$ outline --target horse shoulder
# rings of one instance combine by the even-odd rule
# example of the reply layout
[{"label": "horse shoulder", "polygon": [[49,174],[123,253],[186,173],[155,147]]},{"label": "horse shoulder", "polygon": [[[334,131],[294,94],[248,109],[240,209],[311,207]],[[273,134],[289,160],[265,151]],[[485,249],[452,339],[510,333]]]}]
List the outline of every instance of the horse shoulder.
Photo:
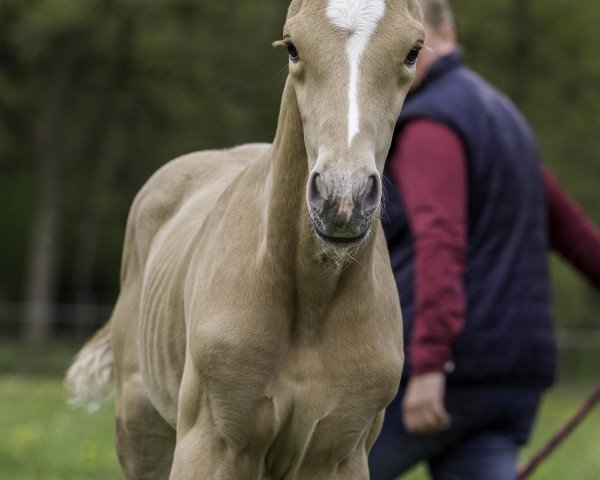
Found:
[{"label": "horse shoulder", "polygon": [[[202,195],[208,204],[215,201],[219,195],[236,177],[246,167],[258,158],[270,146],[266,144],[245,144],[231,149],[199,151],[182,156],[170,161],[154,173],[138,192],[131,206],[127,223],[124,246],[121,278],[122,284],[129,274],[143,271],[152,242],[169,221],[182,210],[186,203]],[[206,212],[198,211],[196,219],[201,219]]]}]

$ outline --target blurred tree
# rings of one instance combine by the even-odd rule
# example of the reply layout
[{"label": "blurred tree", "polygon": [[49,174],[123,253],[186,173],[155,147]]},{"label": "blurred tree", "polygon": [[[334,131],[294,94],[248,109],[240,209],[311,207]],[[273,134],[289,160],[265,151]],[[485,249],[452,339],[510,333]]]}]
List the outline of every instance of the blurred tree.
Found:
[{"label": "blurred tree", "polygon": [[54,5],[47,1],[38,3],[23,11],[16,41],[20,44],[24,57],[24,66],[33,70],[36,65],[40,67],[42,75],[31,80],[41,92],[32,119],[32,152],[37,173],[37,201],[32,232],[26,290],[27,308],[25,314],[25,337],[29,342],[39,343],[48,337],[51,315],[50,306],[55,299],[55,287],[58,280],[55,266],[58,253],[58,237],[64,168],[67,117],[72,101],[71,93],[80,77],[78,67],[82,59],[86,37],[85,21],[88,13],[72,2],[64,2],[65,16],[52,15]]},{"label": "blurred tree", "polygon": [[[25,336],[32,342],[44,341],[56,316],[48,306],[56,302],[113,302],[118,286],[118,266],[126,213],[134,194],[152,171],[172,157],[195,149],[222,147],[252,140],[268,141],[273,135],[284,74],[285,54],[275,54],[269,44],[279,37],[286,6],[274,0],[262,0],[241,5],[230,0],[219,2],[199,2],[192,0],[98,0],[87,2],[75,0],[8,0],[0,5],[0,104],[3,108],[0,121],[0,160],[3,171],[2,182],[20,200],[2,208],[0,219],[19,225],[7,249],[12,253],[3,258],[0,299],[27,302]],[[30,230],[29,248],[17,239]],[[15,272],[26,271],[15,279]]]},{"label": "blurred tree", "polygon": [[[220,148],[250,141],[270,141],[274,133],[279,101],[286,75],[285,51],[275,53],[269,44],[280,37],[287,3],[279,0],[219,0],[1,0],[0,7],[0,189],[7,200],[1,205],[2,251],[0,258],[0,302],[25,302],[33,306],[59,302],[113,303],[118,290],[120,252],[127,211],[134,195],[148,176],[169,159],[196,149]],[[600,58],[600,37],[595,33],[600,20],[600,4],[595,0],[579,0],[576,8],[566,0],[490,0],[483,2],[452,0],[459,17],[467,62],[515,100],[536,130],[544,158],[570,194],[577,199],[596,222],[600,223],[598,140],[600,125]],[[572,273],[555,260],[553,269],[558,317],[568,325],[593,325],[600,300]],[[62,317],[46,309],[32,308],[26,312],[28,338],[39,342]]]},{"label": "blurred tree", "polygon": [[527,96],[530,85],[527,80],[528,68],[531,62],[531,58],[533,38],[531,25],[532,21],[530,4],[530,0],[512,0],[511,10],[513,11],[511,16],[513,29],[513,47],[508,51],[512,51],[511,59],[513,63],[512,67],[513,77],[512,86],[508,94],[517,104],[522,104],[524,100]]}]

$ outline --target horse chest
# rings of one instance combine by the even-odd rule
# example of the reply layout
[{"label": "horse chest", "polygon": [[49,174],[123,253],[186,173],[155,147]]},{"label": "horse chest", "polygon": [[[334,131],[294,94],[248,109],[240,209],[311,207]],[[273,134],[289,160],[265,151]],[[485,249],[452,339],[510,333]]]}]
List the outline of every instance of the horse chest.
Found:
[{"label": "horse chest", "polygon": [[387,358],[376,351],[368,351],[356,345],[345,345],[331,339],[310,344],[292,344],[281,339],[267,343],[240,341],[235,342],[205,338],[204,352],[199,369],[205,396],[209,401],[213,423],[227,443],[245,451],[249,446],[264,458],[265,467],[277,479],[282,471],[306,468],[302,465],[331,463],[331,469],[357,451],[364,453],[364,445],[377,416],[391,399],[397,387],[400,369],[393,356]]}]

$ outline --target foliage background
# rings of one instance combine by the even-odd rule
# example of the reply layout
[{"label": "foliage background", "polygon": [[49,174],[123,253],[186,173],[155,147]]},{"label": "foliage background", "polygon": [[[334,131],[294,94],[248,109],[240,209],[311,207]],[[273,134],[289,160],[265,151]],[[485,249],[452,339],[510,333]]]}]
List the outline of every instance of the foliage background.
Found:
[{"label": "foliage background", "polygon": [[[223,147],[250,141],[270,141],[273,135],[286,68],[286,54],[269,46],[280,34],[287,2],[280,0],[232,1],[178,0],[3,0],[0,4],[0,191],[4,200],[0,206],[2,253],[0,257],[0,305],[27,305],[2,316],[5,332],[23,332],[33,342],[65,329],[56,310],[34,306],[52,304],[112,304],[116,296],[121,245],[128,207],[137,190],[154,170],[169,159],[192,150]],[[544,159],[565,187],[596,223],[600,223],[599,157],[600,105],[600,38],[595,31],[600,20],[600,4],[594,0],[491,0],[484,2],[455,0],[466,58],[471,65],[510,96],[524,112],[537,134]],[[559,325],[596,327],[599,296],[558,261],[554,261],[555,304]]]},{"label": "foliage background", "polygon": [[[57,338],[83,337],[106,318],[117,295],[121,246],[128,209],[134,195],[151,173],[171,158],[197,149],[220,148],[251,141],[270,141],[274,133],[280,98],[286,75],[286,54],[269,46],[281,36],[287,0],[0,0],[0,291],[0,428],[5,434],[0,442],[0,478],[91,478],[94,471],[102,478],[118,478],[112,443],[112,414],[108,410],[92,421],[65,411],[63,393],[57,380],[37,380],[39,375],[57,377],[75,350],[73,343],[56,343]],[[600,224],[600,35],[600,3],[596,0],[452,0],[461,23],[461,38],[467,63],[514,99],[536,131],[543,157],[568,193],[576,199],[596,224]],[[561,349],[563,384],[545,405],[534,441],[538,446],[567,416],[590,388],[584,377],[596,380],[600,344],[590,331],[599,327],[600,296],[555,256],[551,259],[557,326],[583,329],[584,350]],[[598,416],[560,461],[537,478],[594,478],[591,473],[573,468],[597,468],[589,460],[598,457]],[[74,452],[68,459],[59,452]]]}]

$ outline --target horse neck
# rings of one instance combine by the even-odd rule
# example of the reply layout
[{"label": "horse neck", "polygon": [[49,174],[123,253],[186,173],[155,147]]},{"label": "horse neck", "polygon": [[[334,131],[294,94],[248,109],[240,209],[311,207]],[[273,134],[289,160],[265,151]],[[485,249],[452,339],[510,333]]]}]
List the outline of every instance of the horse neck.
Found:
[{"label": "horse neck", "polygon": [[[305,276],[312,277],[316,269],[321,280],[328,276],[330,282],[336,282],[342,272],[349,273],[361,264],[371,263],[373,248],[373,238],[369,239],[357,252],[352,252],[352,260],[350,269],[342,257],[327,252],[315,236],[308,212],[306,198],[306,186],[309,174],[307,153],[305,147],[303,126],[297,99],[293,88],[288,80],[284,90],[275,139],[266,159],[268,163],[264,193],[265,237],[263,244],[269,257],[279,262],[291,264],[290,259],[295,257],[296,276]],[[323,275],[324,268],[329,275]]]},{"label": "horse neck", "polygon": [[284,90],[275,138],[266,158],[266,170],[265,186],[263,190],[263,211],[265,223],[265,245],[269,254],[278,253],[284,255],[289,259],[290,254],[298,250],[301,240],[310,233],[308,229],[308,215],[305,197],[305,191],[308,174],[308,161],[304,143],[302,123],[294,90],[288,80]]}]

